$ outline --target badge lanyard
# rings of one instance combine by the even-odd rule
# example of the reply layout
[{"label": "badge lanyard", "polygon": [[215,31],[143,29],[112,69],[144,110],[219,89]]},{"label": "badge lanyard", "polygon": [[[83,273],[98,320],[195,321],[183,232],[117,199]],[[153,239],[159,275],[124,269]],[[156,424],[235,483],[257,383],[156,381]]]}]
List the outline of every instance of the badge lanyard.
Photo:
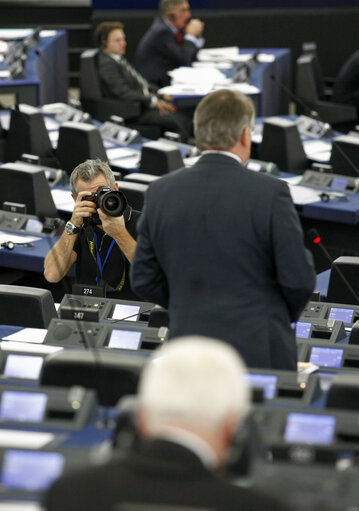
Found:
[{"label": "badge lanyard", "polygon": [[[103,263],[101,261],[100,253],[98,249],[98,243],[97,234],[98,233],[94,232],[94,240],[96,251],[96,257],[101,279],[103,279],[103,270],[111,251],[113,246],[115,242],[114,238],[110,245]],[[98,284],[98,277],[96,277],[96,281]]]}]

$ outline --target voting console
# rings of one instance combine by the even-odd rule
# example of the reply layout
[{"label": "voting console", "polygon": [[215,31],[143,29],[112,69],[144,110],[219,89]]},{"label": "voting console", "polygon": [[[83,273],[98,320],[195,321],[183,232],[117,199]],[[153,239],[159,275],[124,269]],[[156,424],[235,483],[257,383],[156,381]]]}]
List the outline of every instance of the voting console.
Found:
[{"label": "voting console", "polygon": [[59,319],[52,319],[43,343],[46,344],[69,347],[69,346],[78,347],[89,349],[103,348],[128,351],[133,353],[138,351],[149,354],[153,350],[162,345],[168,338],[168,327],[153,328],[134,324],[127,322],[113,324]]}]

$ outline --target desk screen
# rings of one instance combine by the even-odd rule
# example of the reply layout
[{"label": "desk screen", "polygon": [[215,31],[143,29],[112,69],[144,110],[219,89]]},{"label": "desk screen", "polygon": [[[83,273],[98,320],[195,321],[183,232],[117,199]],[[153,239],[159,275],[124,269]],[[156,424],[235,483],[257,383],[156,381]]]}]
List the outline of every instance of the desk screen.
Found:
[{"label": "desk screen", "polygon": [[108,347],[113,348],[136,350],[139,348],[140,340],[142,332],[126,330],[113,330],[109,342]]},{"label": "desk screen", "polygon": [[30,218],[27,222],[25,228],[26,231],[41,233],[43,229],[43,224],[39,220]]},{"label": "desk screen", "polygon": [[19,489],[29,491],[44,491],[48,489],[54,480],[56,480],[62,473],[65,460],[62,454],[51,452],[32,451],[14,450],[10,449],[5,451],[2,464],[1,481],[3,487],[11,489]]},{"label": "desk screen", "polygon": [[6,362],[4,370],[4,376],[11,378],[21,378],[35,380],[39,378],[41,369],[44,361],[43,357],[38,356],[18,355],[13,354],[9,354],[6,359]]},{"label": "desk screen", "polygon": [[346,178],[342,178],[336,177],[335,179],[334,177],[331,183],[331,189],[336,190],[344,191],[346,188],[348,181]]},{"label": "desk screen", "polygon": [[341,366],[343,355],[343,349],[331,348],[321,347],[315,346],[311,349],[309,361],[310,362],[318,366],[325,367],[339,368]]},{"label": "desk screen", "polygon": [[303,322],[297,322],[296,325],[296,337],[299,338],[303,338],[308,339],[310,335],[312,325],[311,323]]},{"label": "desk screen", "polygon": [[258,374],[248,374],[249,382],[252,387],[258,387],[263,389],[265,399],[273,399],[275,395],[276,388],[277,382],[277,376],[272,375]]},{"label": "desk screen", "polygon": [[333,441],[336,420],[333,416],[309,414],[297,413],[288,413],[284,434],[284,440],[288,443],[316,444],[321,445],[328,445]]},{"label": "desk screen", "polygon": [[354,311],[353,309],[339,308],[332,307],[330,310],[329,319],[333,319],[342,321],[345,323],[351,323],[353,319],[353,315]]},{"label": "desk screen", "polygon": [[131,305],[117,304],[116,304],[112,315],[112,319],[121,320],[131,321],[135,321],[138,319],[138,315],[140,310],[140,306]]},{"label": "desk screen", "polygon": [[2,393],[0,405],[0,420],[7,420],[23,422],[41,422],[44,417],[48,396],[43,393],[12,391],[3,391]]}]

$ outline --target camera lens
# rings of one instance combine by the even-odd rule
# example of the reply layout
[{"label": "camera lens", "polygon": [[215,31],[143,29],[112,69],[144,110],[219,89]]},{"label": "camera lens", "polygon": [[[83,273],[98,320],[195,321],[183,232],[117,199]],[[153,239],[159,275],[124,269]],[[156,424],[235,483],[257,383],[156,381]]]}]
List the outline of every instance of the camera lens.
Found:
[{"label": "camera lens", "polygon": [[127,206],[127,202],[125,196],[119,191],[110,191],[104,193],[101,197],[100,201],[101,203],[100,207],[107,215],[116,217],[118,216],[122,216]]},{"label": "camera lens", "polygon": [[105,208],[111,211],[113,211],[117,209],[119,205],[119,203],[118,199],[112,196],[110,196],[104,202]]}]

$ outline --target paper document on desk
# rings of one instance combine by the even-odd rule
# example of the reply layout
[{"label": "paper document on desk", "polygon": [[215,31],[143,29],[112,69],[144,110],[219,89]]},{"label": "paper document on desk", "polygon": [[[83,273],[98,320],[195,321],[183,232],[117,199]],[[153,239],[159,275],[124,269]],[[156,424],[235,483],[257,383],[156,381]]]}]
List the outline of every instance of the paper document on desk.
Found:
[{"label": "paper document on desk", "polygon": [[120,147],[114,147],[116,148],[111,148],[106,150],[106,153],[109,160],[119,159],[132,157],[136,157],[139,159],[140,155],[140,151],[133,149],[124,148]]},{"label": "paper document on desk", "polygon": [[4,447],[7,448],[12,447],[21,448],[40,449],[55,439],[55,435],[51,433],[33,432],[28,432],[6,429],[2,429],[4,430],[0,430],[0,447]]},{"label": "paper document on desk", "polygon": [[[239,91],[246,95],[260,94],[260,90],[256,87],[247,83],[234,83],[225,88]],[[215,87],[218,88],[220,87]]]},{"label": "paper document on desk", "polygon": [[275,55],[270,53],[259,53],[257,56],[257,61],[261,63],[269,63],[274,62],[275,58]]},{"label": "paper document on desk", "polygon": [[215,62],[193,62],[192,64],[192,68],[201,69],[214,68],[218,68],[216,69],[227,71],[232,69],[232,63],[227,61],[223,62],[219,62],[213,61]]},{"label": "paper document on desk", "polygon": [[8,111],[2,111],[0,115],[1,124],[2,128],[6,131],[8,131],[10,126],[10,112]]},{"label": "paper document on desk", "polygon": [[0,73],[0,79],[6,79],[11,77],[11,74],[9,70],[1,70]]},{"label": "paper document on desk", "polygon": [[56,30],[50,30],[46,29],[48,30],[41,30],[40,32],[40,36],[41,38],[54,37],[56,34]]},{"label": "paper document on desk", "polygon": [[178,84],[197,85],[201,85],[211,87],[216,84],[225,84],[230,83],[230,80],[219,70],[213,67],[202,68],[180,67],[168,72],[168,74],[171,78],[171,85]]},{"label": "paper document on desk", "polygon": [[12,341],[37,344],[43,344],[44,340],[47,333],[47,329],[35,328],[23,328],[21,330],[3,338],[2,341]]},{"label": "paper document on desk", "polygon": [[40,505],[40,503],[35,502],[23,501],[19,500],[5,501],[4,499],[4,501],[0,503],[0,511],[45,511],[45,508]]},{"label": "paper document on desk", "polygon": [[[230,60],[233,63],[248,62],[253,59],[255,54],[251,53],[253,54],[246,54],[232,55]],[[257,62],[262,63],[269,63],[274,62],[275,58],[275,54],[265,53],[260,53],[255,56]]]},{"label": "paper document on desk", "polygon": [[214,84],[210,86],[208,85],[196,84],[190,85],[176,84],[164,87],[157,92],[160,94],[167,94],[171,96],[204,96],[215,90],[226,88],[233,90],[238,90],[244,94],[249,95],[257,94],[260,92],[259,89],[254,86],[250,85],[246,83],[229,83],[227,84]]},{"label": "paper document on desk", "polygon": [[60,123],[53,118],[45,115],[46,116],[43,116],[46,128],[50,131],[51,130],[58,130],[60,126]]},{"label": "paper document on desk", "polygon": [[203,48],[198,51],[197,56],[197,61],[206,61],[221,60],[230,59],[231,57],[239,54],[239,46],[230,46],[232,47],[210,48]]},{"label": "paper document on desk", "polygon": [[309,158],[317,160],[322,162],[329,161],[331,153],[332,143],[319,140],[308,140],[303,142],[303,146],[306,154]]},{"label": "paper document on desk", "polygon": [[72,212],[74,207],[74,202],[69,191],[57,189],[51,189],[51,194],[55,204],[56,208],[59,210],[67,212]]},{"label": "paper document on desk", "polygon": [[200,85],[191,85],[175,84],[168,86],[164,87],[158,90],[158,94],[161,94],[173,96],[190,96],[188,97],[197,96],[205,96],[214,89],[208,86]]},{"label": "paper document on desk", "polygon": [[11,341],[7,340],[6,342],[0,342],[0,351],[6,352],[6,351],[27,353],[36,354],[49,354],[64,350],[64,348],[60,346],[55,346],[40,344],[36,344],[30,343],[24,344],[23,342]]},{"label": "paper document on desk", "polygon": [[117,147],[117,148],[106,149],[106,153],[108,158],[111,164],[114,166],[126,169],[131,169],[138,168],[140,159],[140,151],[134,149],[122,148]]},{"label": "paper document on desk", "polygon": [[292,198],[293,202],[297,205],[302,205],[321,201],[318,194],[318,190],[315,190],[309,187],[302,186],[298,185],[293,185],[289,184],[289,188]]},{"label": "paper document on desk", "polygon": [[[14,243],[29,243],[40,240],[41,239],[40,237],[30,236],[18,235],[14,234],[11,232],[0,231],[0,244],[5,242],[9,242],[10,241]],[[4,247],[0,247],[2,250],[3,248]]]}]

